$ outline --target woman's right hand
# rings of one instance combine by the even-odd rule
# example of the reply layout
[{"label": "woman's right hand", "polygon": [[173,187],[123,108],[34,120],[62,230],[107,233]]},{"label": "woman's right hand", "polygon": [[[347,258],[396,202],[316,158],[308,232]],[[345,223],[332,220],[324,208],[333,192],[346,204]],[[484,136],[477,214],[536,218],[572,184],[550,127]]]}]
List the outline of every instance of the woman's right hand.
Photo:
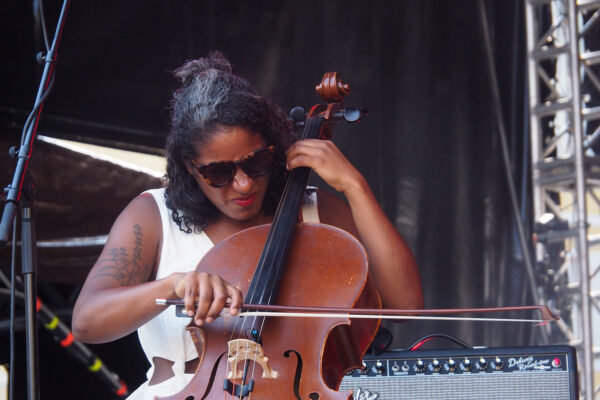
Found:
[{"label": "woman's right hand", "polygon": [[217,275],[213,275],[205,272],[175,273],[172,275],[174,279],[174,292],[176,296],[184,300],[185,310],[188,316],[193,317],[196,325],[201,325],[205,322],[209,323],[218,317],[224,307],[227,305],[231,315],[237,315],[242,305],[242,295],[241,291]]}]

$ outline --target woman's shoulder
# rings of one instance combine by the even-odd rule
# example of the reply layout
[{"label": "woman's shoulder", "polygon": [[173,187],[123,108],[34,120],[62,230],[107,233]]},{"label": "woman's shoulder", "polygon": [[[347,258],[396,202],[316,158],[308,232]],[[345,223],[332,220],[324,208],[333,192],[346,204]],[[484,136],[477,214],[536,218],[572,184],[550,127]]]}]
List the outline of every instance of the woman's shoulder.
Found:
[{"label": "woman's shoulder", "polygon": [[164,187],[162,188],[149,189],[141,193],[135,198],[132,200],[136,200],[138,198],[142,198],[147,199],[152,198],[154,199],[156,203],[165,202],[165,191],[166,189]]},{"label": "woman's shoulder", "polygon": [[141,193],[131,200],[125,210],[131,208],[136,211],[144,210],[145,211],[155,210],[158,211],[158,203],[164,196],[164,189],[153,189]]},{"label": "woman's shoulder", "polygon": [[134,226],[136,225],[144,227],[147,231],[149,229],[153,230],[158,229],[160,232],[161,220],[160,213],[158,203],[157,205],[158,199],[150,191],[146,191],[133,198],[120,214],[115,222],[116,226],[122,225],[129,226]]}]

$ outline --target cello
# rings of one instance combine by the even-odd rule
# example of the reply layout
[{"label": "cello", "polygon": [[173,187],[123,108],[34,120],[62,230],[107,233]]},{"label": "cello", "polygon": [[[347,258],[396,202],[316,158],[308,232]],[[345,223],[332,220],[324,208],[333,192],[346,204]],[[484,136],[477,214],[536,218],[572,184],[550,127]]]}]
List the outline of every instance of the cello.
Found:
[{"label": "cello", "polygon": [[[159,400],[206,400],[229,398],[328,400],[352,398],[352,391],[337,391],[344,373],[361,365],[362,359],[380,324],[379,318],[354,320],[346,316],[309,319],[289,319],[277,317],[252,316],[241,318],[220,318],[210,324],[200,327],[191,322],[187,329],[195,344],[199,359],[195,373],[188,385],[178,393]],[[361,243],[351,234],[330,225],[298,221],[310,169],[297,168],[291,171],[272,223],[243,230],[220,242],[207,253],[197,266],[197,270],[218,274],[245,293],[245,304],[318,307],[323,305],[342,308],[381,308],[381,301],[369,274],[367,255]],[[312,107],[306,119],[300,139],[331,138],[333,125],[340,120],[357,121],[361,111],[343,108],[343,97],[349,93],[348,85],[338,80],[337,73],[327,73],[316,89],[324,101]]]}]

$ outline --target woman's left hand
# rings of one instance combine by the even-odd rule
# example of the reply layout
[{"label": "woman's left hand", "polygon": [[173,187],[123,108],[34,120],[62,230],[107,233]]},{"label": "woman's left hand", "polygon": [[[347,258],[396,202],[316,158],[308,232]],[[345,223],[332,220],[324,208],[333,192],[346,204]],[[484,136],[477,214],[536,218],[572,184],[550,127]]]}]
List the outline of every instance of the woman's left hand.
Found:
[{"label": "woman's left hand", "polygon": [[316,139],[306,139],[295,142],[287,151],[287,160],[286,165],[288,170],[300,167],[308,167],[315,171],[326,183],[338,191],[344,193],[355,183],[361,180],[362,176],[358,170],[352,165],[332,141]]}]

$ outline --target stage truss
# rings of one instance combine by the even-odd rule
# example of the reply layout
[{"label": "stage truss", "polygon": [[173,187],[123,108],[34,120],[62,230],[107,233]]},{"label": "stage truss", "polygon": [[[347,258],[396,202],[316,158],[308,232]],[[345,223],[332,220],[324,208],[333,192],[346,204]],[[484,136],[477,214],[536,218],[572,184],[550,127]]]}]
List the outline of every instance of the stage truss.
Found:
[{"label": "stage truss", "polygon": [[549,340],[554,343],[567,343],[577,347],[581,397],[589,400],[597,397],[600,390],[594,383],[594,367],[600,372],[600,351],[593,345],[600,346],[600,337],[594,342],[593,331],[600,333],[600,48],[597,36],[600,28],[600,0],[526,0],[526,24],[532,171],[533,215],[535,219],[536,257],[536,285],[540,299],[559,312],[562,321],[548,326]]}]

